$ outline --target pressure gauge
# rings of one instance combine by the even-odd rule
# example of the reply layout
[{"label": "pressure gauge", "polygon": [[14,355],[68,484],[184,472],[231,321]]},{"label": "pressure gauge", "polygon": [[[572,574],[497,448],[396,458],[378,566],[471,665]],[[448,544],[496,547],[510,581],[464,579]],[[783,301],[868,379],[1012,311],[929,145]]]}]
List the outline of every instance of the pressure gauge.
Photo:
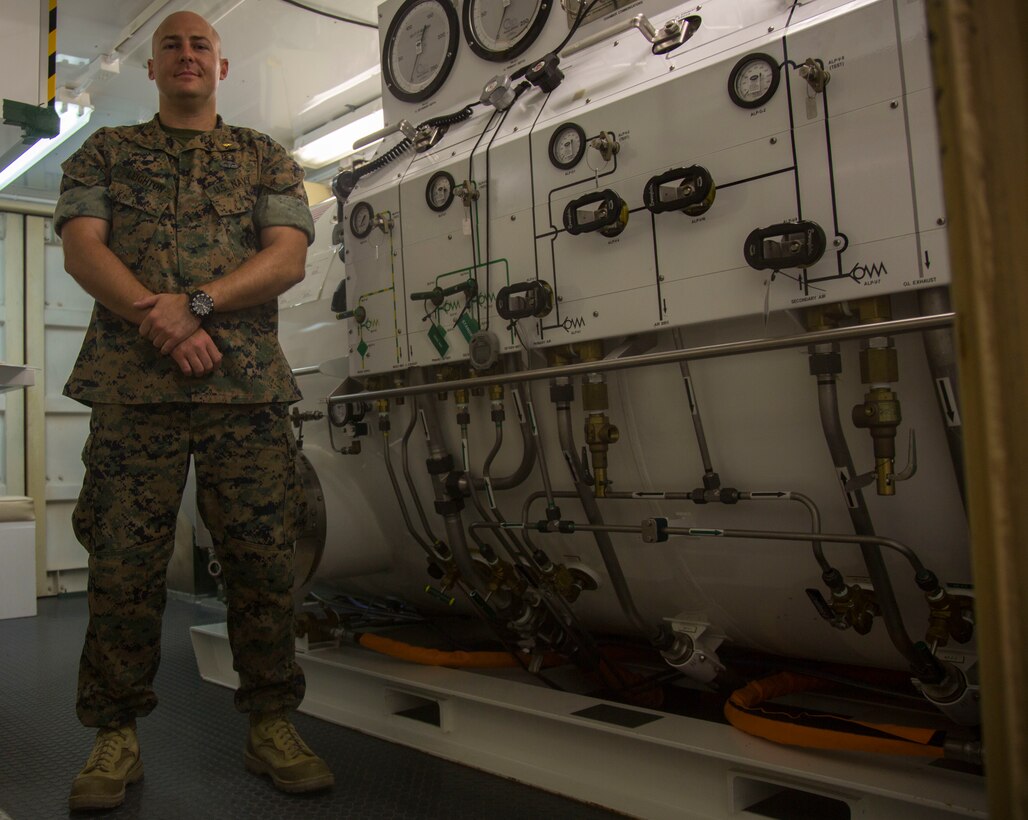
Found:
[{"label": "pressure gauge", "polygon": [[731,71],[728,82],[729,96],[735,104],[743,108],[757,108],[763,106],[774,96],[780,82],[780,69],[776,59],[765,53],[751,53],[738,61]]},{"label": "pressure gauge", "polygon": [[385,84],[394,97],[405,102],[419,102],[434,95],[445,81],[456,59],[459,33],[459,24],[454,6],[447,0],[408,0],[397,12],[388,29],[382,55],[382,69]]},{"label": "pressure gauge", "polygon": [[553,0],[466,0],[463,6],[462,19],[465,38],[473,52],[484,59],[496,62],[511,60],[526,51],[537,39],[547,20]]},{"label": "pressure gauge", "polygon": [[448,209],[454,198],[454,189],[455,185],[453,177],[447,171],[439,171],[431,177],[426,188],[426,201],[430,209],[436,212],[442,212]]},{"label": "pressure gauge", "polygon": [[583,157],[586,147],[586,138],[583,129],[575,123],[567,123],[557,128],[552,136],[549,145],[549,157],[552,164],[559,169],[566,170],[570,169],[577,165]]},{"label": "pressure gauge", "polygon": [[367,202],[361,202],[353,207],[350,216],[350,228],[352,233],[356,238],[361,239],[366,238],[371,231],[374,225],[374,212],[372,206]]}]

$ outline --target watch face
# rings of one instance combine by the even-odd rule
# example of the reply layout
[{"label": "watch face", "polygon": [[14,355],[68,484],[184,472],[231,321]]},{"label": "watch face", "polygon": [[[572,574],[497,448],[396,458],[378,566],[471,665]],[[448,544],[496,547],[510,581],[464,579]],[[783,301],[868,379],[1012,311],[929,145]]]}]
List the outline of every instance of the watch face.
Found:
[{"label": "watch face", "polygon": [[212,297],[203,291],[196,291],[189,297],[189,309],[192,314],[198,318],[204,318],[210,315],[213,311],[214,303]]}]

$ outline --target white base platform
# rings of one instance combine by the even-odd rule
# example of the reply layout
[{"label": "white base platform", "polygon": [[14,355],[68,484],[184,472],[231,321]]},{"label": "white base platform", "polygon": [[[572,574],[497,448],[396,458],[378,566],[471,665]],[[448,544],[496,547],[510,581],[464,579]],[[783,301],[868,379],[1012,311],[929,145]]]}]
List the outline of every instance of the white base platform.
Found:
[{"label": "white base platform", "polygon": [[[616,704],[482,674],[442,668],[418,666],[353,647],[319,649],[298,655],[307,678],[307,694],[301,709],[305,713],[456,762],[636,817],[711,820],[769,817],[746,809],[778,792],[797,809],[795,817],[825,816],[872,820],[938,820],[987,816],[984,779],[927,765],[922,761],[848,753],[815,753],[779,746],[744,734],[728,726]],[[230,687],[237,686],[224,624],[192,627],[192,640],[202,679]],[[650,721],[634,728],[577,714],[591,707],[607,707],[618,718]],[[828,811],[811,814],[803,802],[829,798]]]}]

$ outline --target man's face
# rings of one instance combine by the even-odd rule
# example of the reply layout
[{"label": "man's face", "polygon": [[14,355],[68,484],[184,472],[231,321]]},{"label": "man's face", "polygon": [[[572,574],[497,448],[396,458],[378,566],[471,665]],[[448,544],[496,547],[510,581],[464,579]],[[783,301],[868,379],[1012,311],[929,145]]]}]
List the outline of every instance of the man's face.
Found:
[{"label": "man's face", "polygon": [[228,61],[220,57],[220,39],[212,27],[200,16],[187,12],[172,14],[161,23],[153,37],[153,57],[148,62],[148,77],[155,81],[161,95],[173,101],[203,102],[214,98],[219,81],[227,76]]}]

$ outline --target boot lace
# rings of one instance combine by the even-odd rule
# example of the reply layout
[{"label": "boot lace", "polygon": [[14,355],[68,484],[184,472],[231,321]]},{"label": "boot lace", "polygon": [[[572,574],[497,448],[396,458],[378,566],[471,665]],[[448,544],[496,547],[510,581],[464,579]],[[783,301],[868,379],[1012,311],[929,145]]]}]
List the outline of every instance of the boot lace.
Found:
[{"label": "boot lace", "polygon": [[115,761],[124,739],[120,730],[102,730],[98,734],[96,742],[85,767],[85,771],[109,771],[113,769]]},{"label": "boot lace", "polygon": [[278,745],[289,758],[314,755],[304,742],[293,724],[283,718],[276,720],[271,732],[276,740]]}]

